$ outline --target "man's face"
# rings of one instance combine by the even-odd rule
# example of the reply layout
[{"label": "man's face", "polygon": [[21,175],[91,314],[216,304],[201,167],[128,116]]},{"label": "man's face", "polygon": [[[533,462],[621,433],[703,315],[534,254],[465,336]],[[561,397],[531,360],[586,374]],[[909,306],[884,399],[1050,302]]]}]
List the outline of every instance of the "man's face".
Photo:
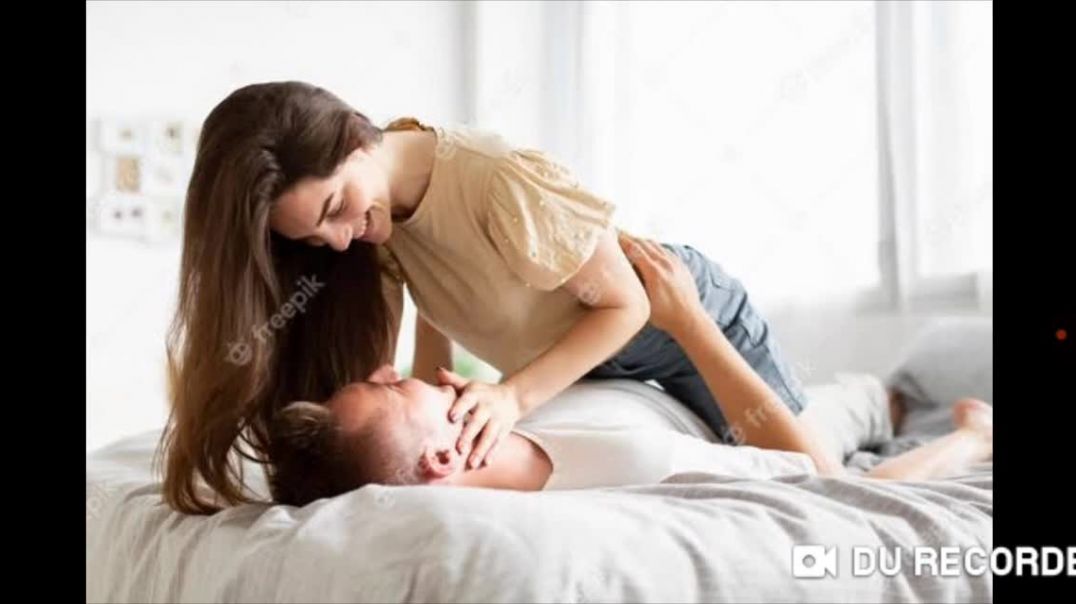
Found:
[{"label": "man's face", "polygon": [[452,386],[434,386],[417,379],[401,379],[389,364],[374,372],[366,382],[352,383],[336,392],[328,403],[338,417],[341,427],[349,434],[371,428],[378,432],[382,442],[389,443],[393,450],[383,452],[388,456],[404,456],[402,462],[418,464],[420,457],[427,451],[451,451],[450,455],[455,461],[455,446],[463,427],[463,421],[454,423],[449,420],[448,412],[458,395]]}]

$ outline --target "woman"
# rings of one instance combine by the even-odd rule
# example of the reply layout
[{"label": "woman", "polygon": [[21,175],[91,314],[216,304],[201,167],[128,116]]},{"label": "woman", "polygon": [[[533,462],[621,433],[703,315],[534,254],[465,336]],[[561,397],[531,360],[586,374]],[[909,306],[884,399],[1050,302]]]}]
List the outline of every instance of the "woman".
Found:
[{"label": "woman", "polygon": [[[419,312],[413,374],[432,382],[437,367],[450,367],[453,340],[503,372],[501,384],[470,383],[450,413],[467,421],[457,445],[471,467],[479,467],[519,418],[583,376],[655,379],[718,432],[731,440],[721,409],[681,348],[661,330],[648,325],[649,305],[645,291],[619,247],[612,223],[613,204],[582,189],[568,170],[538,150],[514,148],[493,133],[428,126],[413,118],[396,119],[383,130],[329,92],[298,81],[243,86],[215,107],[203,125],[186,204],[179,301],[169,343],[172,412],[162,443],[165,499],[181,512],[206,513],[220,508],[198,491],[200,477],[225,505],[249,500],[233,452],[267,463],[272,413],[294,399],[325,400],[342,385],[357,381],[394,356],[405,284]],[[740,284],[692,248],[674,247],[692,267],[709,313],[752,367],[795,413],[805,405],[762,320],[752,309]]]}]

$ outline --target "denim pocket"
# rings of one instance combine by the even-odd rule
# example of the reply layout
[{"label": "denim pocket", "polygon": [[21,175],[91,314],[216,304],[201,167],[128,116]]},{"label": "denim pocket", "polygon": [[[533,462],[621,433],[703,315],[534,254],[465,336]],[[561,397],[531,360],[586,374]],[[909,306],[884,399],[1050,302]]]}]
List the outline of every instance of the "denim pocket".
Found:
[{"label": "denim pocket", "polygon": [[715,262],[707,260],[709,266],[707,271],[711,281],[717,287],[733,290],[742,288],[739,283],[724,270],[721,265]]},{"label": "denim pocket", "polygon": [[745,300],[741,308],[737,321],[743,327],[747,334],[749,341],[754,345],[761,345],[766,341],[768,333],[768,328],[763,319],[754,309],[752,305]]}]

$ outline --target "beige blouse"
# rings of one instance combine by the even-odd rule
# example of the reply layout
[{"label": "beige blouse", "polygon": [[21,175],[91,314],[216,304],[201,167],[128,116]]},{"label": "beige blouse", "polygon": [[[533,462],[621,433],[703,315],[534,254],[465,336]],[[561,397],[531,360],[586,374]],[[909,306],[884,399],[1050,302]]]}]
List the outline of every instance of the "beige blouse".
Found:
[{"label": "beige blouse", "polygon": [[400,316],[404,283],[420,315],[444,334],[506,375],[516,372],[557,342],[586,311],[580,300],[561,287],[593,254],[601,234],[611,225],[614,205],[582,188],[568,169],[539,150],[513,147],[495,133],[467,127],[446,128],[424,124],[410,116],[391,121],[386,130],[421,129],[435,132],[438,138],[430,183],[421,203],[408,219],[394,223],[392,236],[381,249],[386,268],[386,294],[396,319]]}]

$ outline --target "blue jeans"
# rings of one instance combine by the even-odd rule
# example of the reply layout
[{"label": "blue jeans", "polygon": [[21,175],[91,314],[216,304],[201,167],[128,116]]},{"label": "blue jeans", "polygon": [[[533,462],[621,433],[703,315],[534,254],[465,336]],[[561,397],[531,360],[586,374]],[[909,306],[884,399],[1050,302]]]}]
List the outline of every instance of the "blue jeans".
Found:
[{"label": "blue jeans", "polygon": [[[751,305],[741,283],[724,272],[720,266],[690,246],[663,244],[683,261],[695,278],[702,304],[730,342],[754,370],[777,394],[794,413],[798,414],[805,408],[807,400],[782,357],[766,323]],[[586,377],[594,379],[626,378],[644,381],[653,380],[702,419],[723,442],[738,443],[742,438],[735,427],[729,425],[703,379],[680,346],[666,333],[648,323],[631,341],[614,356],[589,372]]]}]

